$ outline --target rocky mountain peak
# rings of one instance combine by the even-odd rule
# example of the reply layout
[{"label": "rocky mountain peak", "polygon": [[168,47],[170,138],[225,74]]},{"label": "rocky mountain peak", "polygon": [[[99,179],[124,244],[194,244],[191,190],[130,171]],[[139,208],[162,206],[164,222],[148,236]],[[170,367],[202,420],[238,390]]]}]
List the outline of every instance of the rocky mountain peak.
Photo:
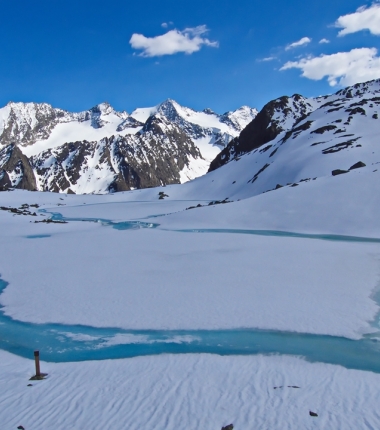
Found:
[{"label": "rocky mountain peak", "polygon": [[84,120],[91,120],[91,124],[93,128],[101,128],[110,122],[113,118],[110,117],[117,117],[123,120],[127,119],[129,117],[128,113],[124,111],[120,112],[116,111],[108,102],[104,102],[94,106],[90,109],[85,114]]},{"label": "rocky mountain peak", "polygon": [[209,115],[217,115],[213,110],[209,108],[205,108],[202,112],[203,112]]},{"label": "rocky mountain peak", "polygon": [[240,131],[244,129],[256,116],[258,112],[257,109],[246,106],[242,106],[234,111],[229,111],[223,114],[220,120],[225,123],[229,125],[235,129]]},{"label": "rocky mountain peak", "polygon": [[172,99],[168,99],[163,102],[157,107],[157,113],[164,115],[171,120],[175,120],[175,119],[178,115],[177,107],[178,108],[180,108],[180,105]]},{"label": "rocky mountain peak", "polygon": [[232,159],[257,148],[272,140],[283,131],[291,128],[293,124],[303,118],[314,109],[312,104],[305,98],[300,95],[296,94],[291,97],[284,96],[269,102],[263,108],[243,130],[239,137],[232,140],[212,162],[209,169],[211,171],[227,163]]}]

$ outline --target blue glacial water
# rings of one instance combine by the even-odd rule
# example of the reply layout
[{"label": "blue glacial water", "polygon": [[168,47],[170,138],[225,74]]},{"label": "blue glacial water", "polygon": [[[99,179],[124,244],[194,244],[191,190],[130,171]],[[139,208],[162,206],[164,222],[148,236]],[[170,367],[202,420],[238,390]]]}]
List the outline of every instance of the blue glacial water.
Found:
[{"label": "blue glacial water", "polygon": [[286,237],[295,238],[314,239],[345,242],[375,243],[380,243],[380,238],[375,238],[361,237],[340,235],[328,234],[313,234],[290,232],[285,231],[269,230],[260,230],[238,229],[182,229],[177,231],[188,233],[218,233],[241,234],[276,237]]},{"label": "blue glacial water", "polygon": [[[359,369],[380,373],[380,337],[380,333],[365,336],[359,340],[353,340],[341,337],[252,329],[210,330],[125,330],[114,328],[99,328],[86,326],[53,324],[35,324],[18,321],[5,316],[0,306],[0,348],[23,357],[32,358],[34,349],[40,350],[42,359],[46,361],[59,362],[112,359],[169,353],[207,353],[227,355],[280,354],[301,356],[312,362],[319,362],[342,365],[347,368]],[[180,230],[185,233],[224,233],[282,237],[288,237],[340,241],[380,243],[380,239],[323,234],[321,235],[265,230],[207,229]],[[60,213],[52,213],[52,219],[60,221],[78,221],[99,222],[103,225],[120,230],[131,230],[143,228],[157,228],[159,224],[137,221],[114,222],[104,219],[92,219],[64,218]],[[0,279],[0,295],[8,283]],[[27,238],[40,239],[50,235],[32,235]]]},{"label": "blue glacial water", "polygon": [[105,226],[109,226],[115,229],[120,230],[135,230],[143,228],[155,228],[159,226],[159,224],[140,221],[130,221],[114,222],[110,220],[99,218],[75,218],[63,217],[60,213],[50,212],[46,212],[45,210],[41,210],[41,212],[49,213],[52,215],[51,219],[55,221],[67,221],[65,222],[74,221],[93,222],[100,223]]},{"label": "blue glacial water", "polygon": [[37,234],[35,235],[27,235],[26,238],[30,239],[34,239],[47,238],[52,236],[48,234]]},{"label": "blue glacial water", "polygon": [[[380,243],[380,238],[361,237],[353,236],[329,234],[315,234],[291,232],[286,231],[270,230],[240,229],[213,229],[209,228],[207,229],[162,229],[165,231],[174,231],[186,233],[215,233],[238,234],[252,235],[272,237],[284,237],[306,239],[313,239],[346,242],[369,243]],[[114,222],[110,220],[98,218],[72,218],[64,217],[59,213],[41,210],[41,212],[49,213],[53,216],[51,218],[56,221],[72,221],[95,222],[101,223],[102,225],[111,227],[118,230],[134,230],[142,228],[156,228],[160,226],[160,223],[155,223],[139,221],[130,221]],[[162,215],[154,215],[147,217],[147,219],[162,216]]]},{"label": "blue glacial water", "polygon": [[[112,359],[169,353],[207,353],[227,355],[281,354],[301,356],[312,362],[319,362],[342,365],[347,368],[359,369],[380,373],[380,343],[376,337],[365,337],[359,340],[352,340],[341,337],[263,330],[245,329],[215,330],[125,330],[114,328],[99,328],[86,326],[54,324],[35,324],[18,321],[6,316],[0,308],[0,348],[23,357],[32,358],[34,349],[40,350],[41,358],[46,361],[59,362]],[[8,284],[0,279],[0,294]]]}]

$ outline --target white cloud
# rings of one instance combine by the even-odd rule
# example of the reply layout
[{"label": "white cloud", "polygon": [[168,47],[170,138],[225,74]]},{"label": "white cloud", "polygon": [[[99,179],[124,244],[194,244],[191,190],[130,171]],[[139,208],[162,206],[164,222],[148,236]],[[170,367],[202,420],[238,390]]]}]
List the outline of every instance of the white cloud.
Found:
[{"label": "white cloud", "polygon": [[168,27],[173,25],[173,22],[171,21],[169,22],[163,22],[161,25],[162,28],[168,28]]},{"label": "white cloud", "polygon": [[335,24],[339,28],[343,29],[339,32],[339,36],[342,36],[364,30],[369,30],[372,34],[376,35],[380,35],[380,4],[376,3],[377,4],[372,4],[372,6],[368,8],[364,6],[360,8],[354,13],[346,15],[339,17]]},{"label": "white cloud", "polygon": [[309,44],[311,41],[312,40],[308,37],[304,37],[297,41],[292,43],[286,46],[285,50],[290,50],[290,49],[305,45]]},{"label": "white cloud", "polygon": [[191,54],[200,50],[203,45],[215,48],[219,46],[218,42],[212,41],[202,36],[209,31],[205,25],[201,25],[193,28],[187,28],[182,31],[176,29],[168,31],[168,32],[162,35],[153,37],[147,37],[141,34],[133,34],[129,42],[134,49],[142,50],[141,56],[147,57],[151,57],[167,55],[171,55],[182,52],[187,54]]},{"label": "white cloud", "polygon": [[327,39],[325,38],[324,38],[320,40],[319,43],[320,44],[327,44],[331,42]]},{"label": "white cloud", "polygon": [[264,62],[268,62],[276,60],[276,57],[272,56],[264,58],[260,60],[257,61]]},{"label": "white cloud", "polygon": [[380,57],[377,57],[377,48],[361,48],[355,49],[348,52],[341,52],[329,55],[322,55],[318,57],[308,57],[295,62],[288,62],[279,70],[286,70],[294,68],[302,70],[302,76],[314,80],[320,80],[327,76],[328,81],[331,86],[340,85],[349,85],[374,79],[380,78]]}]

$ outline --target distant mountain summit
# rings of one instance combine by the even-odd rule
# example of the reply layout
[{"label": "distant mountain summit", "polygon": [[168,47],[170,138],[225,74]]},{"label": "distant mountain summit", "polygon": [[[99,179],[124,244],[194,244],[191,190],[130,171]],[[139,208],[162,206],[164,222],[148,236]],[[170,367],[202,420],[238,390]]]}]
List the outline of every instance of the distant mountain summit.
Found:
[{"label": "distant mountain summit", "polygon": [[[45,191],[84,193],[103,193],[184,182],[206,173],[210,162],[258,113],[255,109],[243,107],[235,111],[219,115],[208,109],[200,112],[182,106],[173,100],[168,99],[156,107],[137,109],[131,114],[116,111],[107,103],[102,103],[84,112],[74,113],[54,108],[48,104],[28,103],[10,103],[0,110],[0,185],[2,189],[15,188],[34,189]],[[14,169],[16,165],[20,166],[16,173]]]}]

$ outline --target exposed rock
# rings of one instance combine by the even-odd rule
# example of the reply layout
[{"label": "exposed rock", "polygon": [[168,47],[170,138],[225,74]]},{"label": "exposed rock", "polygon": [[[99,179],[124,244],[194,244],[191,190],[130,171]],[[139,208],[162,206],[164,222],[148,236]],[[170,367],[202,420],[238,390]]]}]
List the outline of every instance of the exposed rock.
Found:
[{"label": "exposed rock", "polygon": [[312,108],[301,95],[295,95],[292,97],[285,96],[269,102],[245,128],[238,137],[232,140],[210,164],[209,172],[215,170],[240,155],[251,151],[274,139],[281,132],[289,128],[298,120],[305,117]]},{"label": "exposed rock", "polygon": [[353,146],[353,142],[354,143],[360,138],[358,137],[348,141],[337,144],[328,148],[322,150],[322,153],[325,154],[335,153]]},{"label": "exposed rock", "polygon": [[359,168],[366,167],[366,164],[360,161],[356,163],[349,168],[349,170],[357,169]]},{"label": "exposed rock", "polygon": [[332,171],[332,176],[336,176],[342,174],[350,172],[346,170],[336,169]]},{"label": "exposed rock", "polygon": [[228,425],[224,427],[223,426],[221,430],[233,430],[234,428],[233,424],[229,424],[231,425]]},{"label": "exposed rock", "polygon": [[310,411],[309,410],[309,415],[313,417],[318,417],[318,414],[314,412]]},{"label": "exposed rock", "polygon": [[311,130],[311,134],[313,133],[318,134],[322,134],[328,131],[329,131],[333,130],[337,128],[335,125],[326,125],[328,126],[324,126],[312,131]]},{"label": "exposed rock", "polygon": [[0,150],[0,191],[4,191],[13,188],[23,189],[31,191],[36,191],[36,183],[32,167],[28,159],[15,144],[11,144]]}]

